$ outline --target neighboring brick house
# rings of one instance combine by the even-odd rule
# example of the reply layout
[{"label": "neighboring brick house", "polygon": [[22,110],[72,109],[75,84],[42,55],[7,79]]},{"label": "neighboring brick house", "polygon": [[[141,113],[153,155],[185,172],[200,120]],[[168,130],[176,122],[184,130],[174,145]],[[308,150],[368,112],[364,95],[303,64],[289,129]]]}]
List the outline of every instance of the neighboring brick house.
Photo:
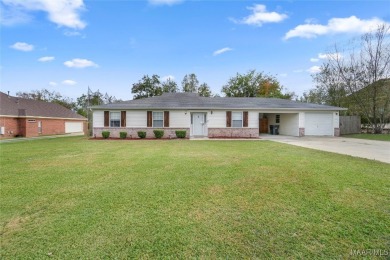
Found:
[{"label": "neighboring brick house", "polygon": [[321,136],[339,136],[339,111],[346,109],[338,107],[306,103],[282,99],[270,98],[244,98],[222,97],[202,97],[195,93],[165,93],[159,96],[90,107],[93,111],[93,135],[100,138],[102,131],[110,131],[110,137],[119,137],[119,132],[127,132],[127,136],[131,138],[138,138],[137,131],[146,131],[147,137],[152,138],[154,129],[164,129],[164,138],[175,138],[175,130],[187,130],[187,137],[258,138],[260,133],[274,133],[278,132],[283,135],[298,136],[312,135]]},{"label": "neighboring brick house", "polygon": [[0,138],[25,137],[34,137],[44,135],[52,135],[72,133],[87,133],[87,119],[84,117],[58,104],[10,96],[0,91]]}]

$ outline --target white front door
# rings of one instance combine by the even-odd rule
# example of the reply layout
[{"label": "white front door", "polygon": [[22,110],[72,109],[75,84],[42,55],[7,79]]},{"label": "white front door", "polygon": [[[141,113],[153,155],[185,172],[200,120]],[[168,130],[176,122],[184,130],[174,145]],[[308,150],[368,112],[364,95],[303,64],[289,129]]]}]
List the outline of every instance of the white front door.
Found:
[{"label": "white front door", "polygon": [[193,136],[204,136],[205,132],[204,130],[205,120],[205,113],[194,113],[192,114],[193,128]]}]

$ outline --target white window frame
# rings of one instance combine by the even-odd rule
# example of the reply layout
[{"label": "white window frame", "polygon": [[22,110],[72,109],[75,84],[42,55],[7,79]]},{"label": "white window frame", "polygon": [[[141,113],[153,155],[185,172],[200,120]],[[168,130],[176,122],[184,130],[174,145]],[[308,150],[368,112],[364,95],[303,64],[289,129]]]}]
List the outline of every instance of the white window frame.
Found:
[{"label": "white window frame", "polygon": [[[243,126],[243,112],[241,111],[232,111],[231,120],[231,127],[234,128],[242,128]],[[233,115],[234,113],[242,115],[241,116],[241,120],[235,120],[233,119]],[[234,126],[234,121],[241,121],[241,126]]]},{"label": "white window frame", "polygon": [[[162,111],[152,111],[152,127],[155,128],[163,128],[164,126],[164,112]],[[162,115],[162,119],[155,119],[155,112],[156,114],[158,113]],[[162,123],[162,125],[160,126],[155,126],[155,121],[161,121]]]},{"label": "white window frame", "polygon": [[280,114],[276,114],[275,117],[275,122],[276,124],[280,124],[280,117],[281,119]]},{"label": "white window frame", "polygon": [[[119,111],[120,112],[116,111],[110,111],[109,116],[109,126],[112,127],[121,127],[121,112]],[[113,113],[118,114],[119,114],[119,119],[112,119],[112,115]],[[115,120],[115,121],[119,120],[119,126],[113,126],[112,121]]]}]

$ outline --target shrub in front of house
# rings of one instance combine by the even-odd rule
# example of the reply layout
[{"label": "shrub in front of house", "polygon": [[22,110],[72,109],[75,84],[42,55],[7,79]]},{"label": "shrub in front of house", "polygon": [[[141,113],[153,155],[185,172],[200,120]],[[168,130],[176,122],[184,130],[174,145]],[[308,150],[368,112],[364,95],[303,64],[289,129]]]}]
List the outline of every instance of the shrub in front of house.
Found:
[{"label": "shrub in front of house", "polygon": [[138,137],[142,139],[145,138],[146,138],[146,132],[144,131],[138,131],[137,133]]},{"label": "shrub in front of house", "polygon": [[164,130],[153,130],[155,137],[155,138],[159,139],[163,137],[164,135]]},{"label": "shrub in front of house", "polygon": [[110,134],[110,132],[108,131],[102,131],[102,135],[104,139],[105,139],[109,138]]},{"label": "shrub in front of house", "polygon": [[186,130],[177,130],[178,131],[175,131],[177,139],[178,138],[185,138],[186,136]]},{"label": "shrub in front of house", "polygon": [[127,135],[127,132],[120,132],[120,138],[122,139],[126,139]]}]

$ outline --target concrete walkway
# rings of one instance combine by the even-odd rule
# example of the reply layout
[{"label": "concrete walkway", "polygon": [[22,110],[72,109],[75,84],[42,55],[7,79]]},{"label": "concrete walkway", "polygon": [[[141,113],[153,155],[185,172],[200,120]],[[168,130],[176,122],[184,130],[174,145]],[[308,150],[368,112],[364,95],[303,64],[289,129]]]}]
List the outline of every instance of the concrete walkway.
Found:
[{"label": "concrete walkway", "polygon": [[8,143],[25,141],[38,140],[44,139],[48,139],[64,137],[76,136],[80,136],[85,135],[82,133],[72,133],[72,134],[54,135],[45,136],[33,137],[25,138],[27,137],[21,137],[6,139],[0,140],[0,143]]},{"label": "concrete walkway", "polygon": [[342,154],[374,160],[381,161],[381,162],[390,163],[390,142],[382,141],[369,140],[353,138],[333,137],[298,137],[275,135],[260,135],[261,140],[270,140],[282,143],[294,145],[319,150]]}]

